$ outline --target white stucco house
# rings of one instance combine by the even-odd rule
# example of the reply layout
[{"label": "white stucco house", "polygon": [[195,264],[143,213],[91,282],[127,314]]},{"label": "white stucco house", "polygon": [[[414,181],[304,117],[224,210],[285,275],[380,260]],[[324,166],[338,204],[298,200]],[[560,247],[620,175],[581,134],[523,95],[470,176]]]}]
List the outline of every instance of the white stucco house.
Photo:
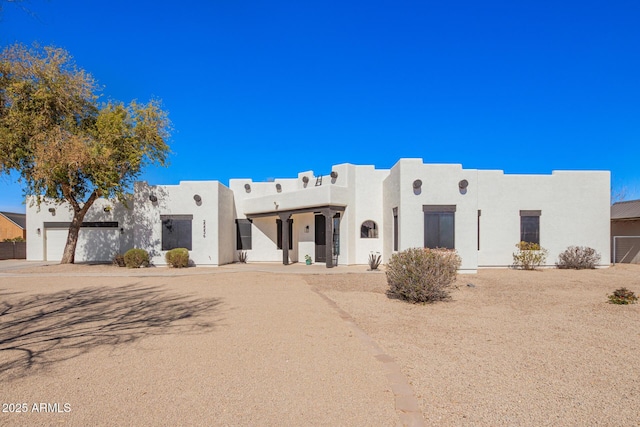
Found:
[{"label": "white stucco house", "polygon": [[[459,164],[426,164],[420,159],[400,159],[391,169],[345,164],[334,165],[329,175],[317,176],[311,171],[300,172],[297,177],[257,183],[249,179],[231,179],[228,187],[217,181],[183,181],[178,185],[151,185],[138,181],[128,208],[108,200],[99,200],[87,214],[76,254],[76,261],[109,261],[114,255],[135,247],[148,249],[155,265],[165,265],[165,251],[177,247],[186,247],[194,264],[200,266],[217,266],[237,261],[239,251],[246,251],[249,262],[304,262],[305,255],[330,267],[337,265],[366,264],[370,253],[378,251],[386,262],[394,252],[413,247],[435,247],[456,249],[462,259],[461,271],[473,272],[479,268],[510,266],[516,243],[524,240],[538,243],[549,251],[548,264],[553,265],[559,253],[571,245],[589,246],[597,250],[604,261],[610,259],[610,173],[606,171],[555,171],[549,175],[510,175],[498,170],[465,169]],[[43,204],[40,208],[29,206],[27,212],[27,259],[57,261],[61,258],[71,213],[65,206]]]}]

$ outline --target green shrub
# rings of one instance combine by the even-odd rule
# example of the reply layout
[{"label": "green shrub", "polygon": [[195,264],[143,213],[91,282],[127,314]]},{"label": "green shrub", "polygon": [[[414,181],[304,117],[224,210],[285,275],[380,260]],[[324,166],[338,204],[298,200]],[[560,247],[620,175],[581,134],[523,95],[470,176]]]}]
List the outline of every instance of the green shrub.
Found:
[{"label": "green shrub", "polygon": [[575,246],[569,246],[565,251],[560,254],[557,263],[556,261],[556,266],[561,269],[594,269],[600,261],[601,257],[599,253],[594,249],[589,247]]},{"label": "green shrub", "polygon": [[113,261],[113,265],[120,267],[126,267],[124,255],[120,254],[116,254],[113,258],[112,263]]},{"label": "green shrub", "polygon": [[189,251],[185,248],[176,248],[169,251],[165,254],[165,259],[168,265],[175,268],[183,268],[188,267],[189,263]]},{"label": "green shrub", "polygon": [[533,270],[541,265],[545,263],[548,251],[540,246],[539,244],[526,242],[521,242],[516,245],[517,250],[513,255],[513,268],[521,268],[527,270]]},{"label": "green shrub", "polygon": [[129,250],[125,253],[124,258],[125,264],[127,268],[134,268],[147,267],[149,264],[149,255],[147,251],[143,249],[138,249],[134,248]]},{"label": "green shrub", "polygon": [[450,299],[449,289],[454,281],[461,262],[460,258],[455,251],[426,249],[420,248],[412,248],[392,255],[386,270],[387,281],[390,287],[389,294],[416,303],[432,302]]},{"label": "green shrub", "polygon": [[609,302],[613,304],[619,304],[623,305],[630,304],[636,304],[638,299],[634,292],[630,291],[623,287],[616,290],[613,294],[608,296]]}]

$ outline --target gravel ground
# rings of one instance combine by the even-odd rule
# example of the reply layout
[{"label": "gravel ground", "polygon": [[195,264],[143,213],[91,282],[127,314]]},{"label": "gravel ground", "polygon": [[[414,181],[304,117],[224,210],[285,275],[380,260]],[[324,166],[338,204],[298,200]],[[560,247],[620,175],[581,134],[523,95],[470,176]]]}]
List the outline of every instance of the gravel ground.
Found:
[{"label": "gravel ground", "polygon": [[[640,265],[620,265],[608,269],[585,271],[547,270],[531,272],[508,270],[482,270],[477,274],[459,276],[450,302],[418,306],[387,297],[384,273],[318,274],[290,274],[212,269],[130,271],[107,266],[47,266],[0,273],[0,403],[27,403],[28,413],[0,413],[0,425],[354,425],[371,426],[400,425],[391,388],[379,361],[368,352],[347,321],[312,289],[329,297],[398,364],[412,386],[427,426],[640,426],[640,305],[620,306],[608,304],[606,296],[622,285],[640,294]],[[54,413],[35,413],[33,404],[46,403]]]},{"label": "gravel ground", "polygon": [[459,276],[450,302],[427,305],[415,305],[387,298],[384,274],[359,279],[355,276],[334,277],[307,276],[305,280],[320,289],[353,317],[359,325],[391,355],[397,359],[416,392],[427,426],[640,426],[640,305],[619,306],[607,303],[607,295],[622,285],[640,295],[640,265],[618,265],[608,269],[582,271],[549,269],[540,271],[480,270],[478,274]]}]

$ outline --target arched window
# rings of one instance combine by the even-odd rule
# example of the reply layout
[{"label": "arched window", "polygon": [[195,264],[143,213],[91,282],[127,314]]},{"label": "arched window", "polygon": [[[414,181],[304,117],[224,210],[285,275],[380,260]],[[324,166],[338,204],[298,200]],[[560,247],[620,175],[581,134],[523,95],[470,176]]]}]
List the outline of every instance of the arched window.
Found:
[{"label": "arched window", "polygon": [[374,221],[370,220],[367,220],[362,223],[361,228],[361,238],[378,238],[378,229],[377,225]]}]

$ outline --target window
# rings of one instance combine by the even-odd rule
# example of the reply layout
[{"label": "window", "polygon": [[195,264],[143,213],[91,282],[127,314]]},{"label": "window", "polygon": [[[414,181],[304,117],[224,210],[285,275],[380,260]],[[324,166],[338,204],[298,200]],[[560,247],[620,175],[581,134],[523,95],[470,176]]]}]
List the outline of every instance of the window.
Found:
[{"label": "window", "polygon": [[[282,237],[283,239],[282,233],[283,229],[282,228],[282,220],[278,219],[276,220],[277,226],[277,249],[282,249]],[[288,246],[291,251],[293,248],[293,220],[289,218],[288,222],[289,236],[289,244]]]},{"label": "window", "polygon": [[378,229],[377,225],[374,221],[370,220],[369,220],[362,222],[361,229],[361,238],[378,238]]},{"label": "window", "polygon": [[340,213],[336,213],[333,218],[333,254],[337,256],[338,255],[340,255]]},{"label": "window", "polygon": [[424,217],[424,247],[429,248],[455,249],[455,217],[456,205],[423,205]]},{"label": "window", "polygon": [[481,210],[478,210],[477,213],[477,249],[479,252],[480,248],[480,228]]},{"label": "window", "polygon": [[520,213],[520,241],[531,243],[540,244],[540,221],[541,211],[521,210]]},{"label": "window", "polygon": [[397,208],[393,208],[393,234],[394,232],[393,249],[394,251],[398,251],[398,208],[396,207]]},{"label": "window", "polygon": [[161,215],[162,229],[162,250],[169,250],[177,248],[185,248],[188,250],[192,250],[192,215]]},{"label": "window", "polygon": [[248,219],[236,219],[237,233],[237,250],[248,250],[252,249],[252,221]]}]

